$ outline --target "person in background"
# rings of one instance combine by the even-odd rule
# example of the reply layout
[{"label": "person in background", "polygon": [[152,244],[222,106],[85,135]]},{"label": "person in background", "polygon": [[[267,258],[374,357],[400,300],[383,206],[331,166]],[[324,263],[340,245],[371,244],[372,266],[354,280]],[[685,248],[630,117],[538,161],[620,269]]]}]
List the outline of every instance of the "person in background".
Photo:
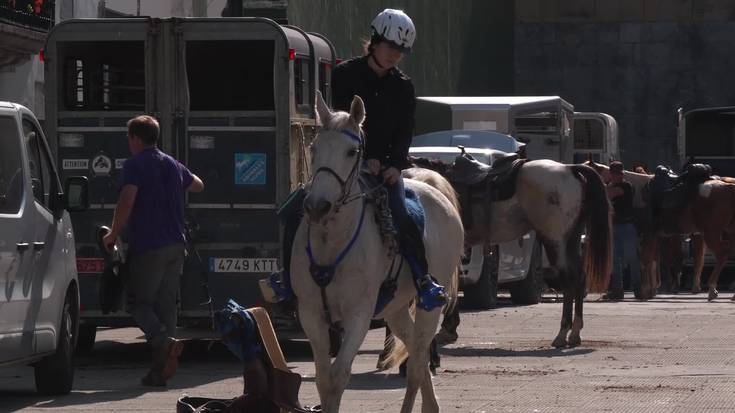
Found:
[{"label": "person in background", "polygon": [[631,285],[636,298],[640,295],[641,276],[637,245],[637,232],[633,222],[633,186],[624,179],[623,164],[618,161],[613,161],[610,165],[609,171],[610,181],[607,185],[607,194],[614,208],[613,226],[614,242],[614,260],[613,271],[608,292],[603,298],[610,300],[620,300],[624,298],[623,285],[623,272],[626,267],[630,270]]}]

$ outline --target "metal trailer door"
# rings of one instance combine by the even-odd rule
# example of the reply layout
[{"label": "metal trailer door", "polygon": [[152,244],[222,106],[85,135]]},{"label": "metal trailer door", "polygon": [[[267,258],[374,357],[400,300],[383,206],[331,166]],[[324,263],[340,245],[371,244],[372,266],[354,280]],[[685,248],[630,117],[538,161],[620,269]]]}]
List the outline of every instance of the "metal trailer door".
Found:
[{"label": "metal trailer door", "polygon": [[157,21],[146,19],[86,19],[68,21],[55,27],[49,35],[46,50],[46,100],[47,128],[51,146],[55,147],[62,183],[68,176],[83,175],[89,178],[91,207],[86,212],[71,213],[77,248],[77,267],[79,272],[81,317],[84,322],[100,325],[132,325],[132,320],[125,311],[102,315],[99,304],[99,277],[104,265],[96,240],[96,228],[101,225],[110,225],[118,196],[120,174],[124,160],[130,156],[126,123],[132,117],[146,112],[155,113],[157,109],[149,87],[157,82],[151,72],[156,51]]},{"label": "metal trailer door", "polygon": [[208,316],[207,308],[202,305],[202,283],[207,280],[215,308],[222,307],[230,297],[247,307],[262,304],[257,281],[277,269],[281,242],[276,206],[288,191],[288,104],[288,46],[279,26],[268,19],[190,19],[177,21],[166,42],[173,69],[169,94],[175,115],[171,122],[173,153],[206,183],[202,194],[188,194],[187,219],[194,229],[194,244],[202,257],[202,263],[189,259],[186,264],[182,286],[181,306],[184,324]]}]

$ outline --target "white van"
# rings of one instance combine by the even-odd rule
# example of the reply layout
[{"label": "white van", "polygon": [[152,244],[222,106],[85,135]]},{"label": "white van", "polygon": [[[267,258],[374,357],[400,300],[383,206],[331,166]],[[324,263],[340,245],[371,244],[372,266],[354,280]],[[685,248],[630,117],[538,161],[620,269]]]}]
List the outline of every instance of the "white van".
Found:
[{"label": "white van", "polygon": [[71,389],[73,378],[73,352],[78,326],[79,300],[74,238],[68,210],[77,211],[86,209],[88,192],[86,178],[69,177],[63,190],[45,137],[35,116],[24,106],[0,101],[0,231],[0,366],[26,364],[34,366],[37,391],[46,394],[67,394]]}]

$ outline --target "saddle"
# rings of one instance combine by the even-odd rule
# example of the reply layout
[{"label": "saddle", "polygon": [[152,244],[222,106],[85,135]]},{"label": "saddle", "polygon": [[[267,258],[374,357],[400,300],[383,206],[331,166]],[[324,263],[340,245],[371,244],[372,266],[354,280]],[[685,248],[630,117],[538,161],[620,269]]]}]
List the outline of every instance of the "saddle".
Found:
[{"label": "saddle", "polygon": [[216,328],[229,350],[242,361],[260,363],[264,369],[259,370],[266,374],[267,389],[264,394],[253,394],[248,391],[248,379],[255,381],[257,377],[248,377],[247,370],[243,375],[245,386],[242,396],[231,399],[218,399],[184,396],[178,399],[176,413],[212,413],[217,412],[246,413],[255,412],[274,413],[297,412],[301,413],[322,411],[319,407],[310,408],[301,406],[298,399],[298,393],[301,382],[301,376],[289,371],[268,315],[264,309],[259,307],[247,309],[239,306],[234,300],[230,300],[225,308],[215,313]]},{"label": "saddle", "polygon": [[503,201],[511,198],[515,195],[517,175],[521,168],[529,159],[521,159],[517,153],[509,153],[495,160],[492,165],[486,165],[478,161],[464,151],[464,147],[460,147],[462,153],[456,159],[447,173],[448,180],[455,185],[474,187],[483,186],[488,201],[494,202]]},{"label": "saddle", "polygon": [[678,175],[665,166],[659,165],[656,169],[654,176],[649,184],[649,190],[652,198],[654,210],[666,209],[675,210],[683,209],[693,198],[699,185],[707,180],[711,177],[712,170],[710,166],[705,164],[688,164],[681,175]]},{"label": "saddle", "polygon": [[464,147],[459,146],[462,152],[456,159],[454,163],[448,172],[448,178],[450,181],[467,185],[474,185],[484,180],[489,177],[497,178],[505,175],[512,170],[514,166],[519,159],[518,153],[505,153],[498,158],[490,165],[486,165],[478,161],[473,157],[465,152]]},{"label": "saddle", "polygon": [[463,223],[466,229],[472,229],[474,221],[471,205],[474,200],[479,199],[485,206],[490,202],[498,202],[507,200],[515,196],[517,176],[521,168],[529,159],[521,159],[517,153],[509,153],[495,160],[492,165],[486,165],[478,161],[464,151],[464,147],[459,146],[462,152],[447,171],[446,177],[457,191],[462,207],[461,213]]}]

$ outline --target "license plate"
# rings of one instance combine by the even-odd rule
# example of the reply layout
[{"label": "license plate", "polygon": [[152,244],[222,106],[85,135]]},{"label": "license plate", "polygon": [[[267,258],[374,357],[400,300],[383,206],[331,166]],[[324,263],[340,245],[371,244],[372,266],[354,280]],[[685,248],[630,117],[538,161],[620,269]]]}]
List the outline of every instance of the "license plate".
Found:
[{"label": "license plate", "polygon": [[76,262],[77,266],[77,273],[100,273],[104,272],[105,266],[105,260],[102,258],[77,258]]},{"label": "license plate", "polygon": [[229,273],[268,273],[277,271],[277,258],[220,258],[210,257],[209,262],[210,272]]}]

